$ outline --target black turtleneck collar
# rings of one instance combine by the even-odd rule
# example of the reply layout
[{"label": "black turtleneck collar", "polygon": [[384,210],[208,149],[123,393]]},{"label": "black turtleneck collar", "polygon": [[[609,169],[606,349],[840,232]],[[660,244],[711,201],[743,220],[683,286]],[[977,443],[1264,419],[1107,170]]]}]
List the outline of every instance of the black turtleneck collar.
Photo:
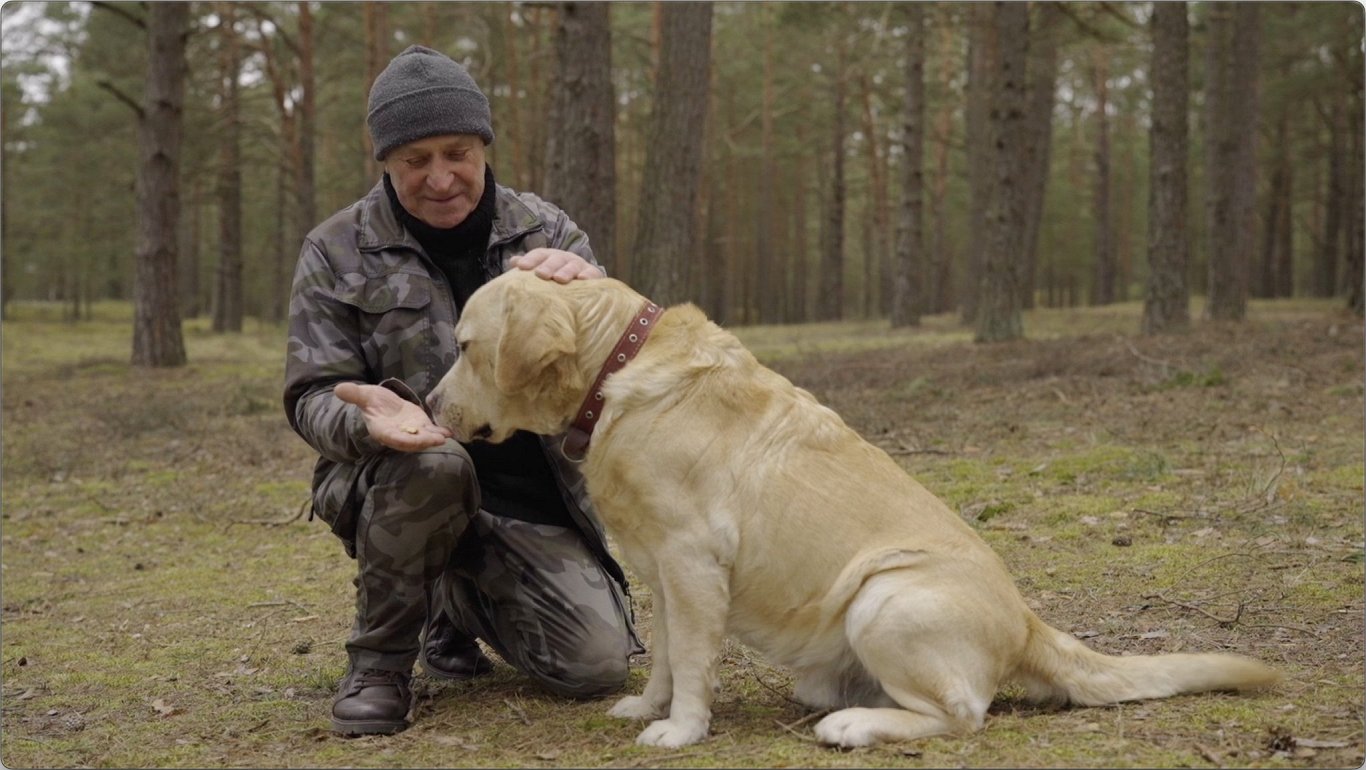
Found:
[{"label": "black turtleneck collar", "polygon": [[418,241],[432,258],[439,262],[444,258],[461,257],[475,250],[481,255],[487,247],[495,216],[495,202],[496,198],[495,181],[491,167],[486,165],[484,190],[478,204],[462,222],[451,228],[437,228],[422,221],[407,211],[400,202],[389,175],[385,173],[383,179],[384,187],[392,208],[399,221]]},{"label": "black turtleneck collar", "polygon": [[446,278],[458,311],[462,311],[467,298],[487,280],[484,261],[495,216],[496,189],[492,170],[486,165],[484,191],[475,209],[459,224],[452,228],[436,228],[418,219],[403,207],[387,173],[383,177],[385,190],[395,215],[404,228],[413,235],[431,260]]}]

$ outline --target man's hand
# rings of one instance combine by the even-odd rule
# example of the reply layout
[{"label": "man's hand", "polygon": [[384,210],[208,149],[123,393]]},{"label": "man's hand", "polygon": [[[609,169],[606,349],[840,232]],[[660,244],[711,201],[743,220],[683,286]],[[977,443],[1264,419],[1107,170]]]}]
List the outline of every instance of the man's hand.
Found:
[{"label": "man's hand", "polygon": [[433,423],[421,407],[406,400],[386,388],[376,385],[345,382],[335,386],[334,394],[343,401],[360,407],[369,433],[379,443],[389,448],[406,452],[415,452],[440,446],[453,436],[450,431]]},{"label": "man's hand", "polygon": [[564,284],[579,279],[603,278],[605,274],[602,270],[575,253],[558,249],[544,248],[537,248],[512,258],[508,263],[518,269],[533,270],[538,277]]}]

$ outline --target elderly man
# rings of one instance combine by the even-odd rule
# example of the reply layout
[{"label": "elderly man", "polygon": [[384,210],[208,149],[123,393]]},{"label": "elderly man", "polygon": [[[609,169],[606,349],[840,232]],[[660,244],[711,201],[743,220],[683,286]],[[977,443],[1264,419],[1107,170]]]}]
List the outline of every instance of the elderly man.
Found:
[{"label": "elderly man", "polygon": [[456,358],[453,329],[465,301],[484,282],[509,267],[533,270],[543,278],[564,282],[602,276],[585,235],[562,211],[541,199],[496,184],[484,150],[494,140],[488,101],[465,69],[439,52],[415,45],[392,59],[370,91],[367,123],[385,176],[365,197],[330,217],[305,237],[292,288],[284,406],[292,427],[320,455],[313,477],[313,512],[331,526],[357,564],[355,623],[346,647],[350,663],[332,705],[333,729],[344,734],[392,733],[407,726],[414,661],[432,676],[456,681],[478,676],[493,667],[475,641],[482,638],[508,662],[552,691],[577,698],[607,694],[624,685],[629,654],[642,651],[633,630],[626,578],[608,551],[581,478],[554,438],[520,433],[501,445],[460,444],[432,422],[421,401]]}]

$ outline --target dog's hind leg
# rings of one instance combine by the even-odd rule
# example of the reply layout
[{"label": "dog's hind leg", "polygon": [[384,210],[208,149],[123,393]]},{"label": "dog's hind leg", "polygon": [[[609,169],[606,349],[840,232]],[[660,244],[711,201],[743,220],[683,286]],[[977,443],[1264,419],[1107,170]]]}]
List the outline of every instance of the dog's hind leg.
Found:
[{"label": "dog's hind leg", "polygon": [[980,729],[996,687],[997,665],[981,643],[992,629],[974,627],[990,621],[966,617],[961,607],[954,606],[955,597],[925,586],[911,571],[897,571],[872,576],[850,605],[844,621],[851,648],[873,679],[899,708],[849,708],[827,716],[814,729],[821,743],[852,747]]}]

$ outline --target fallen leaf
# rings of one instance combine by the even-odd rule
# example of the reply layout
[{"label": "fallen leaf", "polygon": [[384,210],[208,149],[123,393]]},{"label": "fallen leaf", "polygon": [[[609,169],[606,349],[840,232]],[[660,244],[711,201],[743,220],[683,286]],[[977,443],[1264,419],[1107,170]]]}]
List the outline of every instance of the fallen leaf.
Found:
[{"label": "fallen leaf", "polygon": [[151,707],[160,715],[164,717],[177,713],[177,708],[170,704],[166,703],[164,699],[156,699],[151,702]]}]

